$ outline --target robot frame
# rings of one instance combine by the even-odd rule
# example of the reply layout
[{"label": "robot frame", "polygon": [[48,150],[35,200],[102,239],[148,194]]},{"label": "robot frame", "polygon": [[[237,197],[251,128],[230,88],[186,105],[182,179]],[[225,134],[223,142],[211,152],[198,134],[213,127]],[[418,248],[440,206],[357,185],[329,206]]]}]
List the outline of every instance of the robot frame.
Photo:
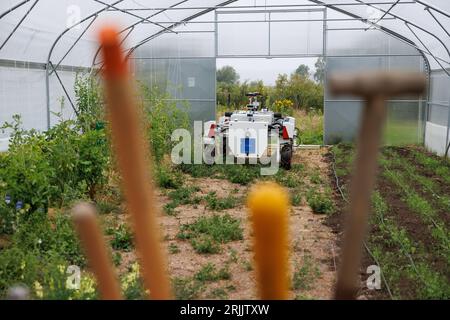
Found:
[{"label": "robot frame", "polygon": [[[291,167],[292,157],[298,130],[295,126],[295,118],[290,116],[284,117],[281,113],[271,111],[266,108],[260,108],[260,103],[257,98],[262,95],[258,92],[253,92],[245,94],[249,100],[246,110],[238,110],[231,112],[227,112],[216,121],[209,121],[204,123],[203,144],[206,163],[212,164],[217,157],[225,159],[231,159],[232,163],[250,163],[255,164],[259,161],[264,164],[263,159],[273,158],[282,168],[289,170]],[[229,160],[225,162],[230,164]]]}]

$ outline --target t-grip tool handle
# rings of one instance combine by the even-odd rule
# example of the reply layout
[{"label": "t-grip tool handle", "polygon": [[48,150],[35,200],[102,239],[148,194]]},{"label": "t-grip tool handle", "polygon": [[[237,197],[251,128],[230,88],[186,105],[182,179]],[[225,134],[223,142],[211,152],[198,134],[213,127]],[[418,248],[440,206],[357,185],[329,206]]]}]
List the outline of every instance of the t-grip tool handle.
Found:
[{"label": "t-grip tool handle", "polygon": [[329,88],[331,95],[353,95],[362,97],[366,100],[366,104],[362,111],[361,121],[357,143],[357,151],[350,191],[350,201],[339,270],[335,294],[335,299],[355,299],[359,287],[358,282],[358,276],[362,255],[362,249],[368,222],[368,214],[370,209],[371,195],[376,179],[377,158],[382,136],[383,127],[386,116],[386,100],[393,96],[404,95],[419,95],[423,93],[426,87],[426,79],[423,74],[406,72],[369,72],[356,74],[336,75],[328,79]]}]

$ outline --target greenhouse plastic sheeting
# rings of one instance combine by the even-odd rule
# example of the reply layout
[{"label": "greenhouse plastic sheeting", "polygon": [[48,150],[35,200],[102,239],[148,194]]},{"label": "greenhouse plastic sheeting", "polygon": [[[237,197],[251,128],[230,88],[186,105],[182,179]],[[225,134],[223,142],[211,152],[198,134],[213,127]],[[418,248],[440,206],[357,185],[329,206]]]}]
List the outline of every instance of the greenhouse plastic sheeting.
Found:
[{"label": "greenhouse plastic sheeting", "polygon": [[[357,49],[349,53],[348,43],[332,40],[336,31],[329,32],[328,36],[330,39],[328,43],[327,73],[330,75],[335,73],[374,70],[402,70],[424,72],[424,58],[417,50],[377,30],[360,31],[361,30],[352,30],[344,32],[349,35],[345,39],[351,39],[353,48]],[[388,104],[388,112],[385,142],[389,144],[423,143],[423,129],[425,125],[424,111],[424,101],[415,97],[400,97]],[[333,97],[326,90],[324,109],[325,122],[324,127],[324,141],[326,145],[342,141],[351,141],[355,138],[359,122],[359,117],[363,104],[360,97]]]}]

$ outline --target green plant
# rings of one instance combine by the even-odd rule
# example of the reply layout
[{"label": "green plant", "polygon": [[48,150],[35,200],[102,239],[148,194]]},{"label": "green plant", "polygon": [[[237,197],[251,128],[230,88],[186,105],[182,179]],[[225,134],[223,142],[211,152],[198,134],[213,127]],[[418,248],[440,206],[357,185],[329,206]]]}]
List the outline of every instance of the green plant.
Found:
[{"label": "green plant", "polygon": [[112,258],[113,262],[115,266],[120,266],[120,265],[122,262],[122,257],[121,253],[116,251],[116,252],[113,253]]},{"label": "green plant", "polygon": [[128,251],[132,250],[133,246],[133,236],[131,232],[128,227],[124,224],[120,224],[117,228],[113,229],[112,233],[113,237],[111,241],[111,245],[113,249],[118,250]]},{"label": "green plant", "polygon": [[74,89],[77,109],[77,122],[84,132],[97,129],[102,126],[104,121],[104,115],[103,100],[99,84],[97,79],[86,74],[87,75],[76,74]]},{"label": "green plant", "polygon": [[216,298],[222,300],[228,299],[228,295],[227,291],[223,288],[215,288],[211,290],[210,295],[214,298]]},{"label": "green plant", "polygon": [[246,271],[251,271],[253,270],[253,266],[251,262],[247,260],[248,261],[244,261],[243,264],[244,267]]},{"label": "green plant", "polygon": [[221,249],[220,244],[211,237],[212,236],[206,235],[200,235],[196,237],[191,239],[191,244],[196,252],[202,254],[212,254],[219,253]]},{"label": "green plant", "polygon": [[295,291],[299,289],[304,290],[310,290],[312,287],[312,285],[317,278],[320,277],[321,273],[317,266],[313,262],[312,257],[308,256],[304,256],[303,265],[298,269],[294,273],[292,281],[292,286]]},{"label": "green plant", "polygon": [[170,153],[175,144],[171,139],[171,135],[175,129],[190,129],[190,121],[187,112],[188,108],[186,104],[180,105],[173,101],[168,94],[164,93],[156,87],[148,87],[140,82],[141,94],[141,103],[143,114],[145,121],[143,121],[151,147],[151,153],[157,163],[161,162],[165,155]]},{"label": "green plant", "polygon": [[217,253],[220,249],[220,244],[243,239],[243,231],[240,225],[240,221],[227,214],[222,216],[216,215],[209,217],[201,217],[191,224],[186,224],[182,225],[178,234],[177,237],[181,239],[189,239],[192,245],[197,252],[204,253]]},{"label": "green plant", "polygon": [[123,292],[126,299],[131,300],[140,300],[148,298],[148,291],[144,287],[143,281],[140,275],[138,263],[135,262],[129,266],[127,272],[121,278],[121,287]]},{"label": "green plant", "polygon": [[197,298],[200,292],[203,288],[203,284],[191,278],[185,278],[175,277],[172,281],[173,291],[174,289],[176,299],[181,300],[191,300]]},{"label": "green plant", "polygon": [[120,208],[118,204],[109,201],[105,201],[101,200],[103,201],[97,201],[96,205],[97,209],[100,214],[118,213],[120,212]]},{"label": "green plant", "polygon": [[176,215],[175,208],[179,206],[179,205],[196,204],[200,203],[202,197],[195,196],[193,195],[197,192],[201,190],[195,186],[188,186],[186,187],[180,187],[170,192],[168,196],[171,201],[164,205],[163,209],[166,214],[171,216]]},{"label": "green plant", "polygon": [[167,248],[169,248],[169,252],[172,254],[176,254],[180,252],[180,250],[178,246],[174,243],[170,243],[169,247]]},{"label": "green plant", "polygon": [[275,180],[280,184],[288,188],[296,188],[300,186],[301,184],[301,180],[295,175],[290,173],[283,170],[280,170],[275,177]]},{"label": "green plant", "polygon": [[300,206],[302,203],[302,197],[301,193],[300,193],[296,190],[293,192],[291,192],[291,202],[292,206]]},{"label": "green plant", "polygon": [[238,203],[238,198],[232,196],[228,196],[224,198],[218,198],[216,194],[216,192],[209,192],[205,198],[205,199],[207,203],[206,207],[209,209],[219,211],[234,208]]},{"label": "green plant", "polygon": [[312,190],[307,193],[307,202],[308,204],[312,209],[314,213],[326,214],[330,214],[333,213],[334,209],[334,205],[329,191],[321,192],[317,190]]},{"label": "green plant", "polygon": [[176,189],[181,187],[182,185],[182,177],[179,171],[177,171],[170,167],[161,164],[155,167],[155,178],[159,187],[167,189]]},{"label": "green plant", "polygon": [[199,281],[203,282],[210,281],[227,280],[231,278],[231,276],[227,266],[224,267],[219,270],[216,270],[215,264],[209,263],[205,265],[195,274],[194,278]]}]

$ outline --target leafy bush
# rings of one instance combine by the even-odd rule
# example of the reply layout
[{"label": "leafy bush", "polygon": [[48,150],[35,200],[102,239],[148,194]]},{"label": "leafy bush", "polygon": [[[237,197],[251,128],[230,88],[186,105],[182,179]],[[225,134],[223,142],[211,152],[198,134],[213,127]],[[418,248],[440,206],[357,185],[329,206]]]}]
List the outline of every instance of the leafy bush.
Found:
[{"label": "leafy bush", "polygon": [[293,103],[291,100],[287,99],[283,99],[281,100],[275,100],[272,106],[272,111],[276,112],[280,112],[282,115],[287,116],[292,116],[293,114]]},{"label": "leafy bush", "polygon": [[[94,287],[88,290],[75,292],[66,288],[67,275],[67,266],[72,265],[83,267],[86,263],[69,217],[62,213],[57,213],[51,218],[41,212],[24,211],[20,214],[28,214],[28,219],[19,225],[8,246],[0,251],[0,296],[4,295],[8,288],[19,283],[25,284],[31,291],[32,297],[36,298],[53,299],[86,298],[95,298],[96,294]],[[82,288],[90,279],[82,277]]]}]

